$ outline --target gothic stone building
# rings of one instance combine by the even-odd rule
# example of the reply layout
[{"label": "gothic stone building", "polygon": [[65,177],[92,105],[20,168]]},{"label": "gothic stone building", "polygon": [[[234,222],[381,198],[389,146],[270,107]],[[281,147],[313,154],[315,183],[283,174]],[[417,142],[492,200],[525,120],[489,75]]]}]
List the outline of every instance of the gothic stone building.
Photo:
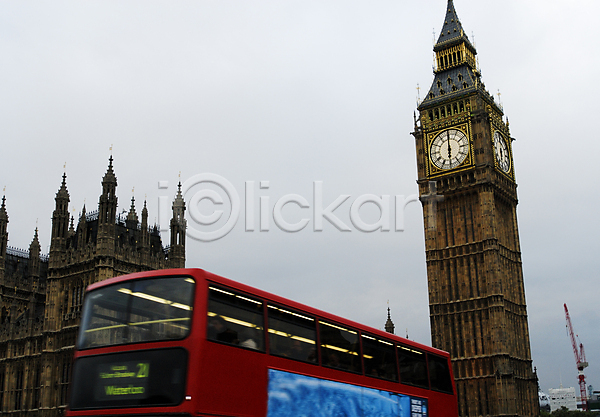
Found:
[{"label": "gothic stone building", "polygon": [[66,404],[72,357],[79,322],[84,289],[90,284],[118,275],[154,269],[185,267],[185,205],[180,189],[173,203],[173,216],[170,223],[171,245],[165,248],[162,243],[158,227],[148,225],[148,213],[145,202],[139,223],[133,197],[129,213],[121,215],[117,214],[116,179],[111,156],[108,169],[102,181],[102,190],[97,211],[87,213],[84,206],[76,227],[69,213],[69,198],[65,173],[55,199],[55,209],[53,213],[50,251],[48,256],[41,254],[37,228],[28,252],[8,247],[6,197],[2,199],[0,210],[0,408],[2,415],[29,416],[58,416],[63,414]]},{"label": "gothic stone building", "polygon": [[508,121],[504,119],[503,109],[486,90],[476,63],[476,50],[464,32],[454,8],[453,1],[449,0],[442,30],[434,49],[436,60],[433,83],[427,95],[418,106],[419,115],[413,133],[416,143],[419,191],[423,208],[432,345],[451,353],[461,416],[539,416],[536,380],[532,365],[516,211],[517,199],[512,143]]}]

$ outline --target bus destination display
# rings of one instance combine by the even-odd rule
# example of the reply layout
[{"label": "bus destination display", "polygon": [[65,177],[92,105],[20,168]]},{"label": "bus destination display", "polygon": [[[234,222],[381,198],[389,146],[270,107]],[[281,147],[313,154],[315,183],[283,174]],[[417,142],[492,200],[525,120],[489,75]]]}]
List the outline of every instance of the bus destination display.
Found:
[{"label": "bus destination display", "polygon": [[98,364],[96,377],[97,379],[95,396],[96,400],[133,399],[143,399],[147,397],[148,387],[148,382],[150,374],[150,363],[141,361],[127,361],[129,362],[107,363]]}]

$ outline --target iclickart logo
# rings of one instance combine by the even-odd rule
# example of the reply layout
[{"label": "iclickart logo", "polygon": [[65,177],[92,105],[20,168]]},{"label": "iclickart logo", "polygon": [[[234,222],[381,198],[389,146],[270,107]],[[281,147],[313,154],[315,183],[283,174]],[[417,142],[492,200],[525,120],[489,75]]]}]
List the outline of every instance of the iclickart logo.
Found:
[{"label": "iclickart logo", "polygon": [[[363,194],[353,198],[348,194],[341,194],[332,200],[324,201],[323,193],[324,187],[323,181],[312,181],[312,196],[308,198],[299,194],[289,193],[278,197],[271,195],[271,181],[258,181],[250,180],[244,182],[244,199],[243,203],[237,190],[231,182],[222,176],[212,173],[205,173],[192,176],[182,183],[181,191],[186,203],[187,236],[202,242],[210,242],[223,238],[235,228],[243,211],[246,232],[269,232],[274,224],[280,230],[290,233],[297,233],[307,228],[311,223],[313,232],[322,232],[326,221],[342,232],[357,231],[367,233],[378,231],[383,232],[395,231],[400,232],[404,231],[404,213],[408,204],[419,201],[417,195],[385,195]],[[159,181],[158,186],[159,190],[171,190],[170,195],[159,195],[159,224],[162,233],[168,231],[171,214],[171,204],[177,192],[176,186],[170,189],[168,181]],[[366,204],[375,206],[379,212],[379,217],[375,220],[365,221],[360,210]],[[284,214],[284,206],[295,205],[302,214],[300,219],[292,220]],[[338,214],[342,213],[344,204],[348,211],[349,225],[347,220],[343,221]]]}]

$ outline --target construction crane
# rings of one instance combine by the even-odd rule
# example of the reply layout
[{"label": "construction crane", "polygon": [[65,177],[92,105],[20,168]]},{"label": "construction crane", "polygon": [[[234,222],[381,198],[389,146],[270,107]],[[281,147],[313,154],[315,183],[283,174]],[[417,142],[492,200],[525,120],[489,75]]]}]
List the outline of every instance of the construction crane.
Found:
[{"label": "construction crane", "polygon": [[576,362],[576,366],[578,371],[578,377],[581,396],[582,411],[588,411],[587,396],[585,377],[583,370],[588,366],[588,362],[586,360],[584,348],[582,343],[577,344],[576,339],[577,335],[574,333],[570,317],[570,316],[565,302],[564,307],[567,325],[567,330],[570,337]]}]

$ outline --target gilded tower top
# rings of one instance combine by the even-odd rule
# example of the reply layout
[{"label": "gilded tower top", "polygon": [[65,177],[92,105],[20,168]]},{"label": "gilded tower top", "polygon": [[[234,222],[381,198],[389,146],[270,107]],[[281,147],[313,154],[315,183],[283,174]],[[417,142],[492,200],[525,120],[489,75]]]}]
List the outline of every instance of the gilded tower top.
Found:
[{"label": "gilded tower top", "polygon": [[444,23],[438,39],[433,51],[446,47],[451,43],[457,43],[465,42],[474,52],[475,49],[464,32],[464,31],[454,7],[452,0],[448,0],[447,10]]},{"label": "gilded tower top", "polygon": [[[435,59],[434,80],[427,94],[418,107],[419,112],[446,102],[478,93],[485,97],[490,104],[495,104],[491,95],[485,90],[485,86],[481,80],[481,74],[478,68],[476,57],[477,52],[465,33],[454,7],[453,0],[448,0],[445,18],[437,43],[434,47]],[[498,106],[498,112],[502,112]]]}]

